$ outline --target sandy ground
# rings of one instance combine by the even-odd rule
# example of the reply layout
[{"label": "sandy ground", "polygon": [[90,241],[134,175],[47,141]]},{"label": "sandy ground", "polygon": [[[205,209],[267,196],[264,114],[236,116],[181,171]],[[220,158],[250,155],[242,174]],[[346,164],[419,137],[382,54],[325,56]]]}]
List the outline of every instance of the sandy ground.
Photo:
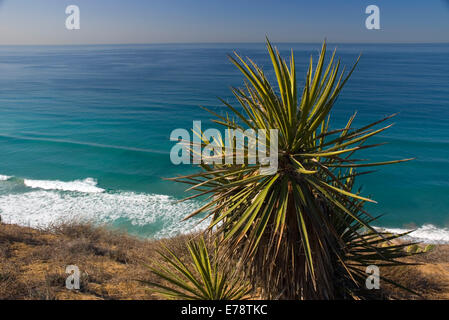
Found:
[{"label": "sandy ground", "polygon": [[389,292],[395,297],[401,299],[449,299],[449,245],[438,245],[431,252],[422,254],[405,259],[408,262],[419,264],[414,266],[400,267],[381,270],[382,275],[388,277],[420,294],[421,298],[401,290],[395,289],[391,286],[385,284]]}]

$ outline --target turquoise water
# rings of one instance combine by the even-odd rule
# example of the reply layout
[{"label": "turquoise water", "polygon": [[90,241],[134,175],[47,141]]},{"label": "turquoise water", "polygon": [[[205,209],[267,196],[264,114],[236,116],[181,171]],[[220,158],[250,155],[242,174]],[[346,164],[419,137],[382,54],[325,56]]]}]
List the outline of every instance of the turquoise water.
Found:
[{"label": "turquoise water", "polygon": [[[198,206],[198,202],[177,203],[185,195],[184,186],[160,179],[193,170],[188,166],[171,165],[169,152],[173,144],[169,140],[170,131],[177,128],[191,129],[193,119],[207,122],[210,117],[197,106],[205,105],[219,112],[224,110],[216,96],[233,101],[228,86],[241,86],[242,78],[225,56],[235,50],[250,57],[270,71],[264,44],[191,44],[186,45],[90,46],[40,47],[0,47],[0,214],[4,221],[34,226],[42,226],[75,219],[107,223],[144,236],[155,237],[167,236],[196,228],[195,221],[183,224],[178,220]],[[354,111],[358,111],[357,124],[365,124],[399,111],[395,126],[372,141],[385,141],[389,144],[362,156],[377,160],[417,157],[413,162],[380,168],[378,172],[360,179],[364,192],[380,202],[369,206],[370,212],[386,214],[377,224],[390,228],[418,227],[424,237],[449,241],[449,204],[449,45],[373,45],[343,44],[337,46],[337,53],[347,66],[363,53],[360,64],[335,107],[334,118],[335,125],[341,125]],[[293,47],[301,81],[310,55],[317,54],[320,46],[316,44],[281,44],[280,49],[285,54]]]}]

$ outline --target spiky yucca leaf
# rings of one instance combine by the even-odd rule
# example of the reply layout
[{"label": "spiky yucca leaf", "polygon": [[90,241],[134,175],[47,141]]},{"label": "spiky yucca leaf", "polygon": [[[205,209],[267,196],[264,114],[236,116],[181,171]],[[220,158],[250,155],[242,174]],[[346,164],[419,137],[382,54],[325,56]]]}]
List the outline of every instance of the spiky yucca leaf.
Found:
[{"label": "spiky yucca leaf", "polygon": [[204,238],[197,240],[192,240],[186,244],[192,260],[190,264],[185,263],[169,249],[165,248],[165,252],[159,252],[162,259],[169,267],[168,268],[161,265],[156,268],[151,267],[152,273],[166,281],[168,285],[146,281],[144,283],[153,287],[152,291],[156,292],[169,299],[202,300],[240,300],[247,299],[251,289],[251,285],[238,274],[236,268],[222,267],[218,262],[216,251],[214,251],[214,257],[210,257]]},{"label": "spiky yucca leaf", "polygon": [[[235,119],[210,111],[215,117],[215,122],[229,129],[278,130],[278,168],[274,175],[262,175],[261,164],[250,164],[248,160],[248,143],[244,147],[246,164],[228,165],[220,163],[200,165],[204,172],[172,179],[192,185],[190,189],[198,191],[197,196],[209,195],[209,202],[187,218],[206,212],[211,219],[210,229],[215,231],[229,256],[238,257],[242,265],[247,267],[254,280],[258,279],[267,296],[296,299],[330,299],[343,297],[339,281],[350,279],[354,287],[360,286],[359,268],[367,263],[383,261],[395,264],[404,251],[398,246],[378,247],[386,241],[384,236],[371,227],[372,218],[363,208],[363,203],[372,200],[352,191],[354,177],[368,172],[356,172],[360,168],[397,163],[411,159],[373,163],[367,163],[352,157],[357,151],[378,146],[365,144],[369,138],[386,130],[391,124],[375,130],[375,126],[391,118],[391,116],[357,129],[351,127],[355,116],[351,117],[344,128],[329,130],[331,111],[343,87],[354,70],[355,65],[346,76],[334,54],[325,66],[326,43],[324,43],[315,69],[311,58],[302,93],[298,92],[293,51],[289,65],[267,39],[267,47],[276,76],[277,88],[272,85],[261,68],[249,59],[243,59],[237,54],[231,60],[247,79],[244,89],[231,89],[240,105],[239,109],[223,101]],[[223,159],[230,151],[235,158],[239,150],[222,148],[222,153],[214,155],[214,159]],[[201,148],[210,145],[200,132],[196,132],[202,139]],[[370,241],[369,233],[381,238],[380,242]],[[357,266],[352,267],[349,261],[355,261]],[[274,143],[267,138],[267,145]]]}]

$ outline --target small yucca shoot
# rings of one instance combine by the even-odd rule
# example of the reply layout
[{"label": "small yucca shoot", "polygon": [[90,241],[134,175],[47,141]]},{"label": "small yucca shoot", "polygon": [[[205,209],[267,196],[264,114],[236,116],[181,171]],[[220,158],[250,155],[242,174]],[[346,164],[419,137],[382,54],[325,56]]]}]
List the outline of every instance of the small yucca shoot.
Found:
[{"label": "small yucca shoot", "polygon": [[185,263],[170,250],[165,248],[166,253],[160,251],[158,252],[163,260],[168,266],[168,268],[159,264],[157,269],[150,266],[151,272],[167,282],[166,285],[158,283],[146,281],[142,282],[156,288],[151,290],[169,299],[198,300],[243,300],[248,298],[252,288],[248,281],[244,280],[233,267],[224,267],[218,263],[216,247],[212,258],[210,257],[204,237],[197,240],[192,240],[186,244],[192,260],[192,263]]}]

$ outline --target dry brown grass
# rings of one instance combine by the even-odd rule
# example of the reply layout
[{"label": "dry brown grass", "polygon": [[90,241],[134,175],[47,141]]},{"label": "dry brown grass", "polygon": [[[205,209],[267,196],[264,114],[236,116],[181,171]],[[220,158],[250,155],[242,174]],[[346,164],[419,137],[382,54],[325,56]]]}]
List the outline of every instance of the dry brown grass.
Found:
[{"label": "dry brown grass", "polygon": [[[157,299],[138,280],[157,281],[144,264],[150,264],[158,258],[156,250],[161,248],[161,241],[142,240],[117,232],[85,225],[64,225],[44,231],[13,225],[1,224],[0,229],[0,299]],[[77,265],[81,272],[80,291],[65,289],[65,281],[68,275],[65,271],[67,265]],[[186,256],[184,244],[189,236],[180,236],[170,239],[164,240],[164,243],[180,256]]]},{"label": "dry brown grass", "polygon": [[[0,224],[0,299],[158,299],[139,280],[159,282],[144,264],[151,264],[159,260],[156,250],[161,248],[161,241],[179,256],[188,259],[184,243],[193,236],[180,236],[162,241],[138,239],[122,233],[88,225],[72,225],[68,224],[46,230],[40,230],[12,225]],[[380,283],[387,297],[403,299],[449,299],[449,246],[441,245],[431,252],[406,259],[422,265],[408,267],[382,268],[381,274],[420,293],[423,297],[418,297],[395,288],[384,282]],[[65,271],[67,265],[77,265],[82,273],[80,290],[69,290],[64,287],[67,275]]]},{"label": "dry brown grass", "polygon": [[404,259],[406,262],[418,264],[414,266],[406,266],[390,268],[385,268],[381,269],[381,275],[392,279],[396,282],[420,294],[420,296],[417,296],[389,285],[384,282],[383,287],[387,294],[392,298],[404,300],[405,299],[421,299],[438,300],[440,299],[449,300],[449,245],[438,245],[435,249],[428,253],[421,254],[408,258]]}]

